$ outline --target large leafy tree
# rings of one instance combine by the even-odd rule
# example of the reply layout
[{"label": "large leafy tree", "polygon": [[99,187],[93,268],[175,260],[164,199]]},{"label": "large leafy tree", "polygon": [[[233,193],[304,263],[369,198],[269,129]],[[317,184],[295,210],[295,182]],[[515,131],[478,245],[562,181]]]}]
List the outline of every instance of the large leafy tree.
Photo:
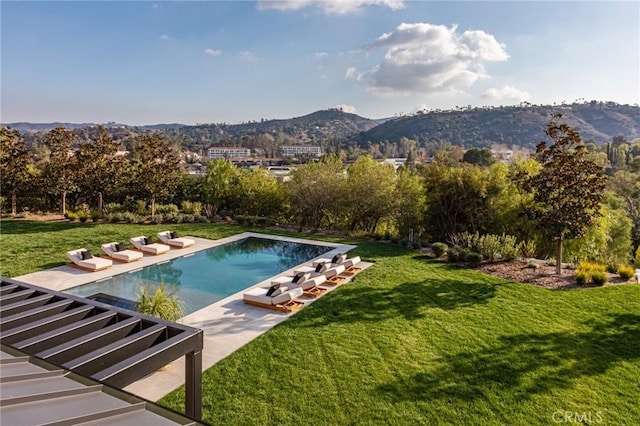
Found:
[{"label": "large leafy tree", "polygon": [[344,181],[342,161],[336,156],[328,154],[323,162],[309,163],[299,167],[293,172],[291,178],[286,184],[289,194],[291,210],[300,227],[309,226],[315,231],[324,223],[332,222],[340,213],[339,201],[343,195]]},{"label": "large leafy tree", "polygon": [[7,193],[11,194],[11,207],[12,215],[16,216],[17,210],[17,194],[25,189],[30,177],[29,168],[31,161],[28,148],[20,132],[12,128],[4,126],[0,128],[0,178],[2,193]]},{"label": "large leafy tree", "polygon": [[132,185],[138,190],[138,195],[150,202],[151,212],[152,217],[155,216],[155,201],[170,196],[180,181],[181,171],[179,164],[179,156],[175,149],[159,134],[153,133],[141,136],[135,145],[132,154]]},{"label": "large leafy tree", "polygon": [[495,219],[498,214],[495,209],[505,204],[497,201],[504,199],[504,192],[508,187],[506,172],[500,164],[493,165],[488,169],[473,165],[466,165],[462,167],[451,167],[438,160],[420,170],[424,177],[427,206],[425,218],[427,231],[437,240],[444,240],[453,234],[466,231],[484,233],[495,232],[497,227]]},{"label": "large leafy tree", "polygon": [[79,169],[83,178],[81,182],[83,192],[88,196],[97,200],[99,210],[102,210],[103,193],[111,191],[115,188],[119,179],[122,175],[123,164],[120,157],[116,156],[119,144],[113,141],[112,137],[103,126],[98,126],[98,134],[90,142],[80,145],[77,153]]},{"label": "large leafy tree", "polygon": [[74,140],[74,135],[70,130],[61,127],[50,130],[45,137],[43,142],[49,151],[49,158],[44,170],[44,179],[46,191],[52,195],[61,197],[61,208],[63,215],[66,211],[66,200],[67,194],[77,190],[80,180],[84,178],[78,174],[76,169],[77,161],[77,157],[74,152],[73,148]]},{"label": "large leafy tree", "polygon": [[346,192],[344,198],[346,212],[351,230],[360,229],[373,232],[382,220],[394,214],[396,206],[396,184],[397,176],[392,165],[387,163],[379,163],[369,156],[365,155],[358,158],[347,170]]},{"label": "large leafy tree", "polygon": [[537,175],[525,177],[522,181],[524,187],[533,193],[533,205],[525,210],[527,215],[538,223],[556,243],[556,274],[561,275],[562,249],[564,240],[580,237],[584,234],[587,228],[600,214],[600,204],[603,198],[606,185],[604,168],[591,159],[577,131],[564,123],[560,123],[561,114],[555,114],[548,123],[545,133],[554,144],[547,146],[547,142],[541,142],[536,149],[537,158],[542,167]]},{"label": "large leafy tree", "polygon": [[282,187],[271,173],[265,169],[258,168],[250,170],[243,170],[238,181],[237,200],[236,204],[238,209],[246,213],[262,216],[267,216],[272,215],[283,210],[284,194]]},{"label": "large leafy tree", "polygon": [[634,247],[640,247],[640,172],[634,172],[622,170],[617,172],[609,181],[609,185],[611,190],[624,200],[626,211],[633,223],[632,236]]},{"label": "large leafy tree", "polygon": [[232,162],[227,159],[217,159],[208,162],[206,165],[207,170],[202,187],[204,198],[213,208],[212,214],[216,214],[220,209],[228,209],[232,207],[234,194],[235,194],[240,175],[240,171]]}]

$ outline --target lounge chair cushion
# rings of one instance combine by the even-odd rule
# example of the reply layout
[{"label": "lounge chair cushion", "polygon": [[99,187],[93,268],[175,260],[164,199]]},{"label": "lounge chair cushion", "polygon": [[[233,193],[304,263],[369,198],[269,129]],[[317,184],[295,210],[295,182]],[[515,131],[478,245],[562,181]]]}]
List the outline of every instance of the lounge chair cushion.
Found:
[{"label": "lounge chair cushion", "polygon": [[326,282],[326,277],[323,275],[318,275],[307,280],[298,285],[298,287],[306,291],[313,288]]},{"label": "lounge chair cushion", "polygon": [[271,297],[275,297],[282,294],[287,291],[286,288],[281,286],[271,293]]},{"label": "lounge chair cushion", "polygon": [[92,259],[93,257],[93,256],[89,250],[84,250],[80,252],[80,254],[81,260],[85,260]]},{"label": "lounge chair cushion", "polygon": [[266,296],[270,296],[269,297],[273,296],[273,293],[280,288],[280,284],[273,284],[267,291]]},{"label": "lounge chair cushion", "polygon": [[309,279],[311,274],[303,272],[297,272],[291,281],[295,284],[299,284]]},{"label": "lounge chair cushion", "polygon": [[347,269],[361,262],[361,258],[358,256],[352,257],[354,258],[349,259],[342,264],[346,269]]}]

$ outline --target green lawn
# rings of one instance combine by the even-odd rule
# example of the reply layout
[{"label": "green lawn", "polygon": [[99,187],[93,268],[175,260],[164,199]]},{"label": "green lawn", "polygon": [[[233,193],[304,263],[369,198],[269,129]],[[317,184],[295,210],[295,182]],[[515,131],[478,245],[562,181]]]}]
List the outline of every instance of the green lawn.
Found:
[{"label": "green lawn", "polygon": [[[203,377],[203,419],[213,424],[313,424],[324,425],[355,424],[555,424],[564,412],[572,412],[590,424],[637,424],[640,416],[640,285],[632,284],[574,291],[551,291],[527,285],[513,283],[424,258],[414,252],[383,243],[361,242],[356,253],[376,264],[349,284],[338,288],[209,369]],[[2,227],[0,258],[3,276],[14,276],[64,263],[64,251],[83,245],[97,252],[101,241],[126,239],[137,234],[154,234],[168,226],[60,224],[4,221]],[[231,226],[193,224],[174,226],[181,234],[217,238],[245,230]],[[163,404],[181,411],[185,393],[180,389],[160,400]]]}]

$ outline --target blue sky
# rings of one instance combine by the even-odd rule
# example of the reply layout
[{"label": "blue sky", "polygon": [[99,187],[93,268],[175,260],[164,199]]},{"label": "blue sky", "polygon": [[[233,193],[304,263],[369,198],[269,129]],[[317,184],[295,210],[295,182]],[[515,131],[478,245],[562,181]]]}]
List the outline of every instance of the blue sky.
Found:
[{"label": "blue sky", "polygon": [[235,122],[300,116],[322,109],[337,107],[373,119],[430,108],[448,109],[460,105],[508,105],[526,101],[537,103],[570,102],[583,98],[635,104],[640,101],[640,2],[511,2],[442,2],[393,0],[259,1],[79,1],[1,1],[1,122],[118,122],[130,124]]}]

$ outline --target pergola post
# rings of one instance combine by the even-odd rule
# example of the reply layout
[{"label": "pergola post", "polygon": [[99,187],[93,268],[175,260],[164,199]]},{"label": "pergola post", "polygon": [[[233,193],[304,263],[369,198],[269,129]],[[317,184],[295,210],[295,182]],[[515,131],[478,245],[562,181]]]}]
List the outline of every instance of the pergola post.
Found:
[{"label": "pergola post", "polygon": [[185,411],[186,415],[198,420],[201,420],[202,412],[202,351],[193,351],[185,355]]}]

